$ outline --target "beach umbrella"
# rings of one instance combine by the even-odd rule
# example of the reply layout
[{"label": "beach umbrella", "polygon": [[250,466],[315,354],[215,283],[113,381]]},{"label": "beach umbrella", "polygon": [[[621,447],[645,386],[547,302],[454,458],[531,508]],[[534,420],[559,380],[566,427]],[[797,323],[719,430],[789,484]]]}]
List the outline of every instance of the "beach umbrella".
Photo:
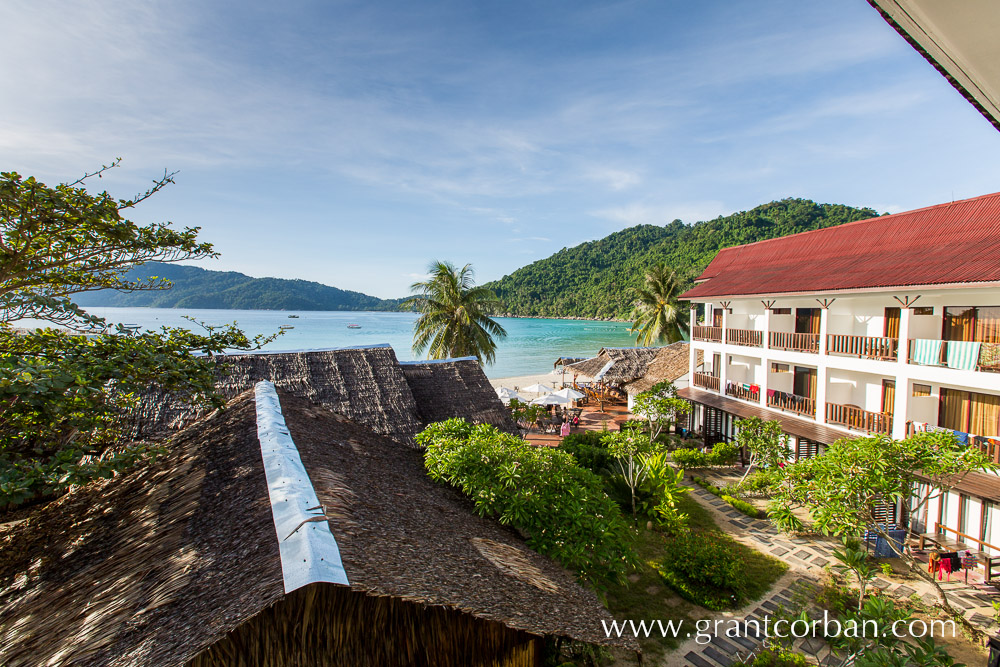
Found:
[{"label": "beach umbrella", "polygon": [[500,387],[496,389],[499,398],[504,400],[511,399],[521,399],[517,392],[512,389],[505,387]]},{"label": "beach umbrella", "polygon": [[546,394],[531,401],[531,405],[562,405],[570,402],[572,400],[555,394]]},{"label": "beach umbrella", "polygon": [[554,392],[554,395],[560,396],[572,400],[583,398],[585,395],[581,392],[580,392],[568,387],[561,390]]},{"label": "beach umbrella", "polygon": [[528,393],[548,393],[553,391],[553,387],[548,386],[544,384],[537,383],[521,389],[521,391]]}]

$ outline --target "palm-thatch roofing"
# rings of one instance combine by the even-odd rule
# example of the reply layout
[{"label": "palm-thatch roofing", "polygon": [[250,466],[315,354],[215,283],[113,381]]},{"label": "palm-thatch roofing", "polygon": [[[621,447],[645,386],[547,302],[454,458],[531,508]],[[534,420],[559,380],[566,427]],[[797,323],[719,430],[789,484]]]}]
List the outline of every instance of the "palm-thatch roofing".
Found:
[{"label": "palm-thatch roofing", "polygon": [[[284,595],[279,549],[257,435],[254,397],[248,393],[176,435],[165,458],[131,474],[87,485],[38,510],[22,523],[0,529],[0,663],[10,667],[34,665],[184,665],[281,602],[303,602]],[[519,535],[492,520],[476,516],[468,499],[452,488],[433,483],[424,472],[420,453],[291,392],[279,390],[286,423],[339,546],[352,593],[452,612],[537,636],[551,635],[635,648],[634,639],[605,638],[600,621],[611,619],[594,594],[580,587],[567,571],[527,548]],[[371,636],[372,643],[388,641],[385,636]],[[335,584],[310,584],[306,590]]]},{"label": "palm-thatch roofing", "polygon": [[[648,365],[643,375],[637,379],[624,385],[626,392],[631,396],[648,390],[655,384],[665,381],[674,382],[689,372],[689,343],[680,341],[658,349],[657,355]],[[698,363],[701,363],[703,355],[702,350],[697,350]]]},{"label": "palm-thatch roofing", "polygon": [[568,365],[565,369],[590,377],[596,377],[603,371],[602,379],[605,383],[613,385],[621,385],[635,380],[642,376],[648,366],[657,355],[659,348],[635,347],[631,348],[602,348],[597,356],[583,361]]},{"label": "palm-thatch roofing", "polygon": [[509,410],[505,408],[475,358],[455,359],[400,363],[405,378],[414,397],[421,423],[427,424],[455,417],[462,417],[474,422],[491,424],[509,433],[518,432]]},{"label": "palm-thatch roofing", "polygon": [[588,359],[585,357],[559,357],[554,363],[553,368],[557,368],[559,366],[566,366]]},{"label": "palm-thatch roofing", "polygon": [[[260,380],[273,381],[278,388],[317,403],[404,444],[411,444],[416,433],[440,415],[461,416],[491,423],[506,430],[514,427],[505,420],[505,408],[492,390],[479,364],[468,360],[457,361],[440,369],[424,371],[426,364],[405,373],[390,345],[311,351],[223,355],[218,357],[218,391],[228,400],[252,388]],[[154,390],[141,398],[132,437],[154,437],[183,427],[204,415],[205,411],[192,408],[181,400]],[[423,383],[417,376],[423,374],[431,378]]]}]

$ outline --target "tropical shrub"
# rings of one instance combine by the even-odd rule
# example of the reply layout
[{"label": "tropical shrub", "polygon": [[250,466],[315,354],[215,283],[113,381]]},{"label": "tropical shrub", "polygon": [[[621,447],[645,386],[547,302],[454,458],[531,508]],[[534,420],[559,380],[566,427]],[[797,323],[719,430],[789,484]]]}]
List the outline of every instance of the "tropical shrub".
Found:
[{"label": "tropical shrub", "polygon": [[707,467],[708,463],[706,454],[696,449],[682,449],[675,449],[671,454],[673,462],[686,469]]},{"label": "tropical shrub", "polygon": [[669,584],[683,597],[708,609],[719,610],[738,607],[744,577],[739,558],[733,549],[731,541],[714,532],[683,531],[673,537],[668,548],[668,554],[660,564],[660,573]]},{"label": "tropical shrub", "polygon": [[604,492],[600,478],[590,471],[577,465],[572,456],[565,451],[532,446],[523,440],[486,424],[473,426],[461,419],[451,419],[430,425],[416,436],[417,443],[425,448],[425,466],[431,478],[457,487],[472,499],[478,515],[495,517],[502,523],[512,525],[525,535],[529,546],[540,553],[550,556],[583,579],[597,586],[610,581],[623,581],[625,573],[635,564],[636,558],[631,546],[632,536],[619,508]]},{"label": "tropical shrub", "polygon": [[742,513],[752,518],[758,518],[760,514],[757,508],[747,502],[733,497],[729,495],[720,495],[721,499]]},{"label": "tropical shrub", "polygon": [[716,443],[708,454],[706,458],[708,465],[715,465],[720,466],[733,465],[739,457],[740,447],[733,443]]},{"label": "tropical shrub", "polygon": [[753,659],[746,663],[747,667],[806,667],[810,664],[806,659],[804,655],[799,653],[794,653],[784,649],[775,649],[767,648],[756,654]]},{"label": "tropical shrub", "polygon": [[573,455],[578,465],[597,473],[601,473],[610,467],[613,462],[613,458],[609,453],[606,446],[602,441],[603,432],[595,431],[581,431],[564,437],[557,448]]},{"label": "tropical shrub", "polygon": [[646,473],[642,486],[646,489],[651,500],[643,503],[642,510],[645,515],[652,515],[668,533],[677,533],[686,525],[688,516],[678,510],[678,503],[689,492],[689,488],[682,485],[684,470],[670,467],[666,452],[658,452],[641,456]]}]

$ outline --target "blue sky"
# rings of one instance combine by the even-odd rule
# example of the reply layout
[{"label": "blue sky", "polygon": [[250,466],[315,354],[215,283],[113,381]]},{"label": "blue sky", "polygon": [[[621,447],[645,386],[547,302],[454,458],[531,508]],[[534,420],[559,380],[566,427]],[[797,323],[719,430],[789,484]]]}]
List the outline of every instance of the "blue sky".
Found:
[{"label": "blue sky", "polygon": [[480,281],[492,280],[556,251],[639,223],[695,222],[789,196],[897,211],[1000,190],[1000,135],[862,0],[723,2],[632,1],[254,2],[194,2],[36,1],[0,3],[0,167],[52,183],[69,180],[120,155],[124,166],[96,184],[122,197],[137,192],[165,168],[179,171],[176,184],[139,208],[134,219],[200,227],[223,257],[201,266],[267,276],[308,279],[385,297],[403,296],[433,258],[474,264]]}]

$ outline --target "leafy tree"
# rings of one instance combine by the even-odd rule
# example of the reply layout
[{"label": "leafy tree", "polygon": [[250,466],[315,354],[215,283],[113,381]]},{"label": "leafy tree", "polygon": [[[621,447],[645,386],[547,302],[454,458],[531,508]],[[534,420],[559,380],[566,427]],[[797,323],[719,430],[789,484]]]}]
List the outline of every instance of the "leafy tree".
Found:
[{"label": "leafy tree", "polygon": [[460,269],[447,262],[433,261],[429,268],[430,276],[428,280],[413,283],[410,290],[417,295],[403,303],[414,306],[421,314],[415,323],[413,349],[418,355],[428,350],[428,358],[442,358],[474,356],[481,362],[492,363],[495,357],[496,339],[506,337],[506,331],[489,316],[498,310],[499,304],[493,292],[485,287],[475,287],[471,265],[467,264]]},{"label": "leafy tree", "polygon": [[662,342],[672,343],[683,339],[683,332],[688,326],[688,308],[678,302],[677,298],[682,291],[680,282],[674,272],[661,263],[652,267],[646,275],[645,286],[636,289],[637,300],[635,321],[629,331],[637,334],[636,343],[647,346]]},{"label": "leafy tree", "polygon": [[635,396],[632,412],[646,420],[649,428],[650,439],[655,442],[664,429],[668,428],[679,416],[685,414],[690,408],[690,404],[685,400],[676,398],[676,389],[670,381],[664,381],[656,384],[648,390]]},{"label": "leafy tree", "polygon": [[852,572],[859,583],[859,594],[858,607],[859,611],[863,609],[866,590],[869,583],[875,579],[877,573],[876,569],[869,561],[867,551],[861,548],[860,543],[856,540],[844,538],[843,543],[843,548],[833,550],[833,555],[840,564],[834,567],[842,572]]},{"label": "leafy tree", "polygon": [[637,490],[647,472],[641,456],[654,451],[654,445],[647,435],[631,431],[607,432],[602,439],[608,450],[609,454],[617,460],[622,479],[630,491],[633,522],[636,522],[636,506]]},{"label": "leafy tree", "polygon": [[[154,259],[173,261],[214,255],[210,245],[196,241],[197,229],[174,230],[167,224],[136,225],[121,214],[172,182],[168,173],[149,190],[129,200],[116,200],[106,193],[91,195],[80,184],[118,165],[118,160],[70,184],[51,187],[12,172],[0,174],[0,508],[54,495],[95,478],[110,476],[162,451],[161,446],[128,442],[131,413],[140,394],[155,385],[178,393],[190,401],[221,405],[221,399],[215,394],[212,355],[231,348],[248,349],[261,345],[268,339],[249,340],[236,327],[207,328],[205,335],[171,328],[134,335],[119,328],[109,329],[104,321],[84,312],[68,297],[94,289],[144,290],[170,287],[161,280],[129,281],[120,277],[136,263]],[[70,328],[17,331],[11,322],[29,316]],[[100,333],[87,335],[72,332],[81,328]]]},{"label": "leafy tree", "polygon": [[[856,537],[871,529],[882,537],[913,572],[934,586],[945,609],[951,611],[946,595],[932,575],[916,561],[908,549],[902,549],[888,536],[887,527],[876,517],[876,512],[887,505],[902,504],[906,516],[916,516],[931,497],[931,492],[918,499],[913,491],[918,473],[926,484],[943,494],[960,482],[970,471],[997,469],[978,449],[961,446],[951,433],[919,433],[904,440],[895,440],[879,435],[842,439],[834,443],[820,456],[804,459],[785,467],[783,480],[776,486],[771,507],[771,518],[782,527],[789,527],[792,507],[802,507],[808,510],[815,528],[826,534]],[[903,544],[910,542],[910,528],[907,524]]]},{"label": "leafy tree", "polygon": [[501,432],[491,425],[473,425],[460,418],[430,424],[416,436],[417,443],[425,447],[425,465],[430,478],[456,486],[472,499],[478,515],[495,517],[502,523],[512,525],[525,535],[529,546],[540,553],[549,555],[583,579],[599,586],[608,581],[622,582],[626,573],[636,562],[630,531],[618,507],[604,492],[601,478],[577,465],[571,455],[558,449],[535,447],[515,436]]},{"label": "leafy tree", "polygon": [[792,451],[785,436],[782,432],[780,423],[772,420],[765,421],[758,417],[749,417],[736,421],[737,439],[737,444],[748,452],[750,457],[749,464],[741,481],[745,480],[750,471],[756,466],[771,469],[776,468],[792,456]]},{"label": "leafy tree", "polygon": [[683,485],[684,470],[676,469],[669,465],[669,457],[665,451],[640,455],[642,465],[646,473],[645,480],[651,500],[648,507],[643,508],[645,514],[655,514],[661,524],[672,533],[676,533],[685,527],[688,518],[686,514],[680,512],[678,506],[683,497],[689,493],[690,488]]}]

